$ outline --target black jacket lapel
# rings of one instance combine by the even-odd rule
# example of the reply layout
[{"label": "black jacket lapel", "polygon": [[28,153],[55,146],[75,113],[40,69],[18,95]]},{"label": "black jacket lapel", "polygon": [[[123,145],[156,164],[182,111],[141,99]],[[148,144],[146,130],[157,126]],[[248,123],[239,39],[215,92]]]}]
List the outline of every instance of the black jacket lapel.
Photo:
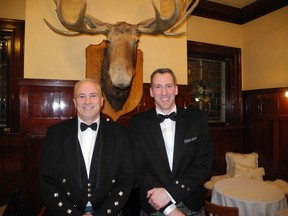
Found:
[{"label": "black jacket lapel", "polygon": [[77,122],[78,120],[79,119],[75,118],[71,122],[71,127],[67,129],[66,134],[63,134],[63,137],[66,137],[63,144],[64,152],[64,156],[66,159],[69,169],[71,169],[73,174],[73,176],[80,187],[82,187],[81,173],[80,162],[79,154],[81,150],[78,139],[78,126]]},{"label": "black jacket lapel", "polygon": [[184,111],[182,108],[178,107],[177,108],[176,126],[175,133],[174,149],[173,166],[173,172],[174,174],[179,165],[180,160],[181,162],[181,156],[182,158],[184,144],[183,140],[185,131],[185,126],[186,122],[183,111]]},{"label": "black jacket lapel", "polygon": [[[100,123],[99,129],[93,154],[93,160],[97,160],[98,162],[96,166],[97,173],[97,177],[98,181],[97,180],[96,190],[99,189],[99,185],[101,185],[102,180],[105,176],[105,172],[110,166],[111,161],[113,160],[114,150],[113,146],[115,141],[115,137],[110,133],[109,124],[104,120],[106,119],[101,118]],[[94,157],[94,154],[98,155],[96,156],[98,157]],[[91,164],[95,164],[93,161]]]},{"label": "black jacket lapel", "polygon": [[156,114],[156,110],[152,110],[150,113],[150,119],[151,117],[150,126],[152,137],[154,137],[154,141],[156,145],[159,150],[161,155],[163,158],[162,162],[163,161],[165,161],[165,166],[169,168],[170,171],[170,168],[169,163],[166,151],[164,140],[161,129],[160,124],[158,118]]}]

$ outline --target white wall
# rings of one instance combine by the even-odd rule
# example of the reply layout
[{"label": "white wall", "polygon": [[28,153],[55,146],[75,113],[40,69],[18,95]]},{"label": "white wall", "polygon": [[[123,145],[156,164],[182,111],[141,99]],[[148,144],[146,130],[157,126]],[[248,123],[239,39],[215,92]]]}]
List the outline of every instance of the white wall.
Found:
[{"label": "white wall", "polygon": [[245,66],[243,69],[243,90],[282,87],[288,87],[288,14],[288,6],[283,8],[246,24],[244,26],[243,32],[244,36],[243,43],[243,65]]},{"label": "white wall", "polygon": [[243,26],[231,23],[214,20],[195,16],[194,15],[193,19],[189,19],[187,23],[187,29],[188,27],[187,35],[187,39],[191,41],[195,41],[207,43],[227,46],[241,48],[243,43],[242,37],[243,31]]},{"label": "white wall", "polygon": [[26,0],[0,0],[0,18],[13,19],[25,20],[25,10]]}]

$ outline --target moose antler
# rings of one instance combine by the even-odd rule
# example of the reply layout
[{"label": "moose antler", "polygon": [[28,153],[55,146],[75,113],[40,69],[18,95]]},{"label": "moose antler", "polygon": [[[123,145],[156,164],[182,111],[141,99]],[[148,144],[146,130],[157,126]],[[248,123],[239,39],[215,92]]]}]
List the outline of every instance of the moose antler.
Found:
[{"label": "moose antler", "polygon": [[[77,35],[84,33],[89,34],[106,34],[109,32],[109,28],[110,24],[104,23],[101,21],[89,15],[85,14],[86,10],[86,1],[84,0],[76,2],[74,1],[72,2],[68,0],[53,0],[56,4],[56,11],[59,21],[70,31],[66,31],[60,30],[51,25],[46,19],[44,19],[45,23],[54,31],[57,33],[64,35],[72,36]],[[90,19],[94,21],[95,23],[99,24],[93,28],[87,28],[87,22],[91,23]],[[69,17],[71,20],[71,12],[75,12],[73,13],[76,14],[76,21],[74,22],[69,21]]]},{"label": "moose antler", "polygon": [[[86,1],[84,0],[79,1],[59,0],[54,0],[57,6],[56,11],[59,20],[69,31],[60,30],[51,25],[46,19],[44,19],[45,23],[54,31],[60,34],[73,36],[74,35],[78,35],[82,33],[91,34],[102,34],[107,35],[110,29],[113,24],[105,23],[98,19],[90,15],[86,14]],[[136,26],[139,35],[144,34],[156,35],[161,34],[167,36],[179,36],[185,32],[178,33],[174,33],[184,21],[188,15],[192,13],[192,12],[198,4],[200,0],[174,0],[174,9],[172,15],[167,18],[161,15],[153,0],[152,3],[154,10],[155,14],[155,18],[152,18],[139,22]],[[76,22],[72,18],[72,22],[68,20],[71,19],[69,16],[71,12],[71,7],[76,15]],[[189,8],[193,1],[194,1],[193,5]],[[165,31],[170,30],[169,33]]]},{"label": "moose antler", "polygon": [[[178,33],[174,33],[175,30],[179,28],[188,15],[192,13],[192,12],[198,4],[200,0],[196,0],[189,10],[188,9],[194,0],[174,0],[174,10],[171,16],[167,18],[161,16],[161,15],[155,4],[153,0],[152,2],[155,13],[155,18],[151,18],[143,21],[139,23],[138,24],[137,31],[138,29],[139,34],[146,34],[155,35],[162,34],[166,36],[178,36],[184,33],[185,32]],[[170,31],[168,32],[164,32],[168,30],[170,29]]]}]

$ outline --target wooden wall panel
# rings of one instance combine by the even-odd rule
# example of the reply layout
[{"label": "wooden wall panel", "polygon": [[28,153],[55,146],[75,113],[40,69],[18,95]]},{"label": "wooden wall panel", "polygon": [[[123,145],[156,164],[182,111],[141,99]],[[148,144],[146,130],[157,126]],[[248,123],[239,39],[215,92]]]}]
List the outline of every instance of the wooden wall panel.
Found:
[{"label": "wooden wall panel", "polygon": [[271,179],[282,178],[288,181],[288,132],[288,97],[285,97],[285,93],[288,89],[286,88],[275,88],[271,89],[266,89],[245,91],[243,92],[244,104],[244,111],[245,109],[244,118],[245,125],[244,140],[246,151],[256,151],[259,155],[259,164],[265,168],[265,179]]},{"label": "wooden wall panel", "polygon": [[21,174],[21,165],[22,155],[20,138],[20,134],[4,134],[0,136],[0,205],[4,204],[8,202],[10,198],[10,194],[15,191],[20,189],[22,175]]},{"label": "wooden wall panel", "polygon": [[43,80],[31,79],[22,79],[20,82],[20,105],[21,113],[20,118],[21,140],[23,149],[22,172],[24,177],[22,183],[21,191],[24,198],[24,215],[37,215],[42,205],[39,189],[38,176],[39,165],[41,154],[41,146],[44,141],[47,128],[56,123],[71,118],[76,115],[73,102],[73,87],[76,81]]},{"label": "wooden wall panel", "polygon": [[[279,151],[278,160],[278,172],[279,178],[288,179],[288,167],[287,169],[288,163],[288,119],[285,120],[287,121],[279,121],[279,146],[278,153]],[[288,116],[288,105],[287,103],[286,110]],[[286,104],[287,102],[288,100],[286,100]]]},{"label": "wooden wall panel", "polygon": [[270,94],[266,94],[268,95],[263,95],[261,98],[260,115],[264,117],[272,117],[276,114],[277,110],[276,103],[276,98],[274,98],[274,95]]},{"label": "wooden wall panel", "polygon": [[214,145],[214,162],[212,174],[213,175],[225,174],[226,172],[226,165],[225,156],[226,152],[243,152],[243,127],[211,127],[211,133]]},{"label": "wooden wall panel", "polygon": [[274,134],[273,136],[274,121],[272,120],[262,120],[258,121],[258,130],[256,134],[262,135],[258,136],[256,152],[258,152],[259,156],[259,164],[261,164],[261,166],[265,167],[266,174],[273,172],[273,161],[274,155],[273,142]]},{"label": "wooden wall panel", "polygon": [[287,97],[282,97],[278,98],[278,99],[276,107],[277,106],[276,108],[278,109],[278,113],[279,117],[283,116],[284,118],[286,117],[287,119],[288,113],[288,108],[287,110],[288,104],[288,102]]}]

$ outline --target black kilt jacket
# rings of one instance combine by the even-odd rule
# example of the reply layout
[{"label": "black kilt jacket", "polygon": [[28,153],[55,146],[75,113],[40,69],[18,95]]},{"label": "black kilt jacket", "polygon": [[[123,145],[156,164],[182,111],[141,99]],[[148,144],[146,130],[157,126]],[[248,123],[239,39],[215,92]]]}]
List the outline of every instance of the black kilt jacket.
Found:
[{"label": "black kilt jacket", "polygon": [[[129,123],[131,143],[134,153],[134,170],[136,183],[140,190],[140,200],[141,206],[146,213],[151,213],[155,211],[148,202],[147,195],[147,191],[153,188],[164,187],[178,204],[181,200],[191,211],[199,211],[204,203],[203,183],[210,174],[212,167],[214,154],[213,151],[213,146],[210,135],[210,129],[203,113],[199,110],[185,109],[177,106],[177,111],[174,148],[173,167],[172,172],[170,169],[160,125],[155,109],[152,109],[133,117]],[[163,211],[170,203],[160,210]]]},{"label": "black kilt jacket", "polygon": [[124,127],[111,121],[108,121],[101,117],[99,129],[94,150],[91,164],[90,177],[88,182],[83,180],[83,158],[78,139],[77,116],[75,118],[62,122],[48,128],[44,145],[43,144],[40,168],[40,188],[42,197],[47,208],[53,215],[58,216],[70,215],[77,216],[82,216],[88,199],[92,204],[95,211],[93,215],[101,216],[108,215],[118,215],[121,210],[128,199],[133,185],[133,170],[128,130]]}]

